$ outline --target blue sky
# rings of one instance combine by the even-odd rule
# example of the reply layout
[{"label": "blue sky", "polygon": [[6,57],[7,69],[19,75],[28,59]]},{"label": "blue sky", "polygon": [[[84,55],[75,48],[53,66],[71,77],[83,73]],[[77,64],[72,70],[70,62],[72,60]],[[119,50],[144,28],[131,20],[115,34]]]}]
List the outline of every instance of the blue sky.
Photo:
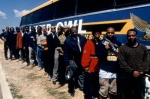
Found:
[{"label": "blue sky", "polygon": [[13,27],[19,26],[21,18],[21,15],[27,11],[28,11],[40,5],[41,4],[45,3],[46,2],[50,0],[0,0],[0,34],[1,32],[1,31],[4,27],[4,30],[6,26]]}]

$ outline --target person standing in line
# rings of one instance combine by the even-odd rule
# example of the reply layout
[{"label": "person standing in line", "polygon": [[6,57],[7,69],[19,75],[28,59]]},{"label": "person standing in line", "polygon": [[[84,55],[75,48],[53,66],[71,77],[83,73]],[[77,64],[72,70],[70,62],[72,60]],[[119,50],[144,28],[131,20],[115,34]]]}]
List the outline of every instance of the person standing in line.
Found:
[{"label": "person standing in line", "polygon": [[28,67],[30,64],[29,58],[29,54],[28,41],[29,30],[29,26],[25,26],[24,29],[25,29],[24,32],[23,43],[25,51],[25,60],[27,64]]},{"label": "person standing in line", "polygon": [[138,35],[136,30],[134,29],[129,29],[127,32],[127,36],[128,42],[119,48],[118,58],[119,60],[120,68],[122,69],[123,77],[123,85],[122,83],[123,89],[123,95],[121,99],[144,99],[145,95],[145,75],[143,75],[149,71],[148,58],[148,52],[147,47],[137,42]]},{"label": "person standing in line", "polygon": [[[42,36],[42,28],[43,27],[39,26],[37,28],[37,58],[39,69],[39,71],[43,69],[42,58],[41,60],[42,56],[42,51],[41,44],[40,41],[41,43],[41,38],[39,38],[41,34]],[[45,33],[45,31],[47,29],[43,29]],[[47,34],[46,33],[46,35],[47,35]]]},{"label": "person standing in line", "polygon": [[48,32],[47,34],[47,29],[44,25],[42,28],[42,32],[44,32],[38,37],[37,41],[37,45],[39,48],[41,52],[40,54],[42,55],[38,58],[40,58],[42,63],[41,62],[42,67],[39,68],[43,69],[44,67],[45,72],[48,73],[49,63],[48,49],[47,44],[47,40],[46,40]]},{"label": "person standing in line", "polygon": [[12,61],[12,57],[14,54],[15,59],[17,59],[16,50],[16,44],[17,34],[14,29],[13,27],[10,27],[9,41],[11,43],[8,44],[10,51],[10,55],[9,60]]},{"label": "person standing in line", "polygon": [[37,42],[36,44],[37,40],[36,42],[36,36],[37,34],[34,26],[31,26],[31,31],[28,35],[27,40],[28,44],[27,42],[28,45],[29,53],[30,65],[32,69],[36,64],[37,66],[36,54]]},{"label": "person standing in line", "polygon": [[23,63],[25,60],[25,55],[23,47],[24,47],[23,43],[23,39],[24,33],[20,31],[20,28],[18,27],[16,27],[17,37],[16,41],[17,55],[17,62],[18,62],[20,57],[19,52],[20,50],[21,52],[21,59]]},{"label": "person standing in line", "polygon": [[9,35],[9,27],[6,27],[6,31],[2,33],[0,38],[4,41],[4,55],[6,60],[8,60],[8,55],[7,55],[9,47],[8,49],[8,47],[9,39],[8,41]]},{"label": "person standing in line", "polygon": [[99,78],[100,90],[99,88],[100,99],[106,99],[104,98],[111,99],[116,99],[117,97],[117,72],[118,72],[117,70],[119,66],[118,65],[117,56],[118,58],[117,53],[118,55],[118,49],[121,45],[121,43],[119,42],[115,36],[115,29],[112,27],[108,27],[110,28],[107,28],[106,32],[106,36],[102,41],[103,46],[101,48],[103,52],[101,53],[104,53],[100,56],[100,60],[99,67],[100,67],[99,74]]},{"label": "person standing in line", "polygon": [[[82,83],[84,82],[82,79],[82,82],[80,78],[79,80],[79,76],[82,76],[83,74],[83,69],[81,65],[81,58],[83,50],[83,48],[86,42],[87,41],[85,37],[79,34],[78,35],[77,27],[73,26],[71,28],[71,35],[67,37],[66,41],[65,39],[64,48],[64,59],[65,65],[67,70],[71,68],[70,67],[69,60],[74,60],[78,67],[77,68],[74,72],[73,76],[68,82],[68,90],[69,88],[68,92],[69,92],[71,96],[74,96],[75,92],[75,87],[79,87],[81,90],[83,87]],[[77,85],[79,86],[76,86]]]},{"label": "person standing in line", "polygon": [[82,57],[81,64],[82,62],[82,67],[83,67],[85,71],[85,75],[84,88],[83,90],[84,94],[84,99],[91,99],[95,97],[99,97],[98,93],[99,87],[99,82],[98,84],[99,79],[98,75],[99,67],[98,68],[99,61],[99,57],[101,53],[101,46],[102,46],[100,38],[101,33],[99,32],[94,32],[93,30],[92,35],[93,33],[93,38],[92,40],[88,40],[84,47]]},{"label": "person standing in line", "polygon": [[[48,35],[47,38],[48,54],[49,56],[49,63],[48,72],[49,80],[53,79],[52,80],[53,84],[56,84],[56,82],[58,75],[58,71],[57,73],[58,69],[58,66],[54,64],[54,59],[55,61],[54,56],[55,50],[58,45],[59,40],[58,39],[56,32],[56,27],[55,26],[51,26],[51,34]],[[54,72],[57,74],[52,73]]]},{"label": "person standing in line", "polygon": [[66,39],[70,34],[69,31],[69,27],[65,25],[63,27],[61,26],[58,27],[58,38],[60,42],[60,45],[56,48],[55,55],[55,56],[59,56],[55,59],[57,60],[55,62],[56,64],[59,63],[58,66],[59,64],[58,68],[59,66],[58,73],[59,73],[58,76],[59,86],[57,87],[60,87],[66,83],[65,78],[65,69],[66,71],[64,64],[64,43]]}]

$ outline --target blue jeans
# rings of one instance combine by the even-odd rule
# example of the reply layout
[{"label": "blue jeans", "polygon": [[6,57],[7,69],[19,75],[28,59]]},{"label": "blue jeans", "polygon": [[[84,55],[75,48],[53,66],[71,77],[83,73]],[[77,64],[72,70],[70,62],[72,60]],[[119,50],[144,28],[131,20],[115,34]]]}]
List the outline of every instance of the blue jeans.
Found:
[{"label": "blue jeans", "polygon": [[42,57],[42,48],[38,47],[37,48],[37,56],[38,66],[41,68],[43,68]]}]

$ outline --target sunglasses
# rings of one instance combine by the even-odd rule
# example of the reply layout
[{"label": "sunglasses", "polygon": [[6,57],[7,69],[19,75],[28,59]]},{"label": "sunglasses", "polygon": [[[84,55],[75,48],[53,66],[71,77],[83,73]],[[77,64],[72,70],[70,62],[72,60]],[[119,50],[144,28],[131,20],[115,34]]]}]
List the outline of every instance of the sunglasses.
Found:
[{"label": "sunglasses", "polygon": [[114,32],[107,32],[107,34],[114,34]]},{"label": "sunglasses", "polygon": [[127,37],[132,37],[130,36],[134,37],[137,35],[127,35]]}]

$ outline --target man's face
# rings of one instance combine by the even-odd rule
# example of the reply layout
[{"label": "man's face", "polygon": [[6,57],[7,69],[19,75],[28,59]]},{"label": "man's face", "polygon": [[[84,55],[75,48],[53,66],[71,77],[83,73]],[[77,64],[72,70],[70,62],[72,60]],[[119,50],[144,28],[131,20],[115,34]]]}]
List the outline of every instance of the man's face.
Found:
[{"label": "man's face", "polygon": [[137,35],[135,31],[129,31],[127,34],[127,36],[128,42],[133,44],[136,43]]},{"label": "man's face", "polygon": [[27,27],[25,27],[25,31],[28,32],[29,32],[29,28]]},{"label": "man's face", "polygon": [[95,34],[94,32],[94,38],[99,39],[100,37],[100,32],[96,32]]},{"label": "man's face", "polygon": [[64,30],[62,31],[67,32],[68,30],[68,28],[64,28]]},{"label": "man's face", "polygon": [[56,29],[53,25],[51,28],[51,32],[54,33],[56,32]]},{"label": "man's face", "polygon": [[48,34],[47,33],[47,31],[46,27],[43,27],[42,30],[44,35]]},{"label": "man's face", "polygon": [[77,27],[76,29],[75,27],[71,29],[71,35],[77,35],[78,34],[77,31]]},{"label": "man's face", "polygon": [[10,28],[10,32],[13,32],[15,30],[12,28]]},{"label": "man's face", "polygon": [[6,31],[9,31],[9,27],[6,27]]},{"label": "man's face", "polygon": [[110,29],[107,29],[106,34],[111,40],[113,38],[115,34],[115,30],[113,28],[109,28]]}]

